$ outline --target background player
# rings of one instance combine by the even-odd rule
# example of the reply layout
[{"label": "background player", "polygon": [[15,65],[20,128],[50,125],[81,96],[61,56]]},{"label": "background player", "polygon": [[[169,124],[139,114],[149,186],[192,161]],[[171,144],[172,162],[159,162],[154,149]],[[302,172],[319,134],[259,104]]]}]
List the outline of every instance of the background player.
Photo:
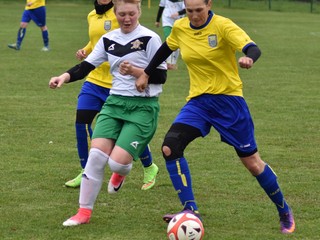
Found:
[{"label": "background player", "polygon": [[20,50],[22,42],[25,36],[28,24],[31,20],[34,21],[37,26],[40,27],[42,35],[44,46],[41,50],[44,51],[49,51],[49,44],[48,29],[46,25],[46,13],[45,0],[27,0],[26,3],[25,9],[22,15],[20,26],[20,27],[18,31],[16,43],[11,44],[7,44],[10,49]]},{"label": "background player", "polygon": [[[184,1],[182,0],[161,0],[159,4],[159,7],[156,19],[155,26],[158,27],[160,26],[160,19],[162,16],[162,25],[165,39],[166,38],[170,35],[170,33],[173,25],[176,20],[184,16],[186,12],[185,9]],[[172,53],[168,58],[166,61],[167,62],[167,66],[170,71],[170,69],[174,70],[177,69],[177,61],[179,56],[180,50],[178,49]]]}]

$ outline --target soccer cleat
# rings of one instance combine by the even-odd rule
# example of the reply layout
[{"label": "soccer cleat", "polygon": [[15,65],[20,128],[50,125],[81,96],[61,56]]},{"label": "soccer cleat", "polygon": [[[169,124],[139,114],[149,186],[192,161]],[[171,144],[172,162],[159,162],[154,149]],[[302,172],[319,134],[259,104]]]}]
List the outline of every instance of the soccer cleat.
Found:
[{"label": "soccer cleat", "polygon": [[156,177],[159,171],[159,169],[157,165],[153,163],[149,167],[143,168],[144,170],[144,178],[143,183],[144,183],[141,189],[142,190],[146,190],[150,189],[154,186],[156,181]]},{"label": "soccer cleat", "polygon": [[201,220],[201,217],[199,212],[197,211],[193,211],[189,209],[184,209],[184,210],[178,213],[174,214],[167,214],[163,216],[163,220],[168,223],[170,222],[172,218],[174,218],[177,214],[182,213],[190,213],[196,216]]},{"label": "soccer cleat", "polygon": [[289,212],[282,214],[280,214],[280,228],[282,233],[287,234],[293,233],[295,230],[295,223],[292,211],[290,210]]},{"label": "soccer cleat", "polygon": [[20,50],[20,45],[19,45],[15,43],[11,44],[8,44],[8,47],[12,49],[19,50]]},{"label": "soccer cleat", "polygon": [[45,52],[50,51],[50,48],[47,46],[45,46],[40,50]]},{"label": "soccer cleat", "polygon": [[92,210],[90,209],[80,208],[77,214],[63,222],[63,226],[69,227],[71,226],[75,226],[83,224],[85,224],[89,223],[91,216]]},{"label": "soccer cleat", "polygon": [[125,178],[125,177],[120,175],[116,173],[113,173],[109,181],[108,186],[108,193],[111,194],[117,193],[121,188],[124,182]]},{"label": "soccer cleat", "polygon": [[65,185],[65,186],[73,188],[76,188],[80,186],[83,173],[84,173],[84,169],[82,169],[79,175],[75,178],[66,182]]}]

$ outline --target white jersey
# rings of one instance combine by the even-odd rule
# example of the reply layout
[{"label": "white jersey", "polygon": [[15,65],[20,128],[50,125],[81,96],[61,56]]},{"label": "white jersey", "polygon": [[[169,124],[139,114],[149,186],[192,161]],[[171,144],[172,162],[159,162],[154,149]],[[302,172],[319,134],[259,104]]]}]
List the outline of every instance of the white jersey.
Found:
[{"label": "white jersey", "polygon": [[[130,75],[121,75],[119,72],[119,66],[121,62],[125,60],[135,66],[143,69],[147,67],[156,52],[162,44],[161,38],[154,32],[139,24],[134,31],[126,34],[122,33],[120,28],[107,33],[102,36],[95,46],[93,50],[85,60],[96,67],[106,61],[110,62],[110,71],[113,76],[112,85],[110,92],[111,95],[131,96],[150,97],[158,97],[162,91],[162,84],[149,84],[144,92],[137,91],[135,84],[136,78]],[[164,62],[157,68],[166,70],[166,63]]]},{"label": "white jersey", "polygon": [[159,4],[160,7],[164,7],[163,13],[162,16],[162,26],[168,26],[172,27],[175,21],[176,20],[183,17],[183,15],[181,15],[176,18],[171,18],[171,15],[184,9],[185,9],[184,1],[182,0],[161,0]]}]

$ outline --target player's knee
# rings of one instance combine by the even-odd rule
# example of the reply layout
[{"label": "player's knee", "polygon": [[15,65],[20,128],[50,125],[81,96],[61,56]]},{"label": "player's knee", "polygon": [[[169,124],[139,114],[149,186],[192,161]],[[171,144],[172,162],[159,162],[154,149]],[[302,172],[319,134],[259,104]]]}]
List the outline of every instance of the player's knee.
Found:
[{"label": "player's knee", "polygon": [[76,123],[79,124],[91,124],[93,121],[98,112],[99,111],[93,110],[84,110],[78,109],[76,113]]},{"label": "player's knee", "polygon": [[110,158],[109,159],[108,163],[111,171],[111,172],[115,172],[121,175],[121,176],[125,176],[128,175],[132,168],[132,163],[127,164],[125,165],[126,164],[121,164]]},{"label": "player's knee", "polygon": [[164,146],[163,145],[162,150],[163,155],[167,157],[171,155],[171,150],[168,146]]},{"label": "player's knee", "polygon": [[181,144],[178,138],[170,137],[168,137],[168,134],[167,134],[162,145],[162,154],[166,161],[174,160],[178,158],[183,157],[183,153],[184,149],[185,148],[181,147]]}]

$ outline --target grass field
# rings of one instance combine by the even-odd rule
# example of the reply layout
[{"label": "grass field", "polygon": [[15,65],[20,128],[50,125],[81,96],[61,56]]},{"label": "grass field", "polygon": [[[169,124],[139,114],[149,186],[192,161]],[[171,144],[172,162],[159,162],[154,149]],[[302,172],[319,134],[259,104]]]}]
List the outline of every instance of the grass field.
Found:
[{"label": "grass field", "polygon": [[[141,192],[142,176],[141,164],[136,162],[119,195],[108,195],[105,183],[96,203],[92,219],[90,224],[74,228],[63,228],[62,222],[77,211],[79,190],[63,188],[64,182],[77,174],[79,169],[75,144],[74,122],[76,101],[82,82],[76,82],[54,91],[48,88],[48,80],[77,63],[74,56],[75,51],[87,43],[87,30],[86,15],[92,8],[91,1],[83,4],[48,1],[48,25],[50,33],[51,52],[41,52],[42,42],[40,31],[34,24],[30,24],[21,51],[17,52],[7,48],[7,44],[15,41],[24,1],[15,2],[0,2],[1,27],[0,42],[0,70],[1,74],[0,101],[0,170],[1,174],[0,203],[0,239],[31,239],[35,240],[56,239],[155,240],[166,239],[166,224],[161,220],[163,213],[180,211],[181,207],[168,177],[160,150],[163,137],[178,111],[183,106],[188,90],[188,77],[185,66],[180,60],[178,71],[168,72],[168,79],[161,97],[161,111],[158,130],[151,144],[154,160],[160,168],[156,186],[151,191]],[[257,140],[262,158],[272,166],[278,175],[281,187],[295,214],[297,229],[293,235],[287,236],[280,235],[277,211],[256,181],[241,164],[232,148],[222,143],[214,129],[206,139],[198,139],[187,148],[185,155],[189,162],[193,178],[194,192],[203,217],[207,240],[222,239],[246,240],[251,239],[282,239],[313,240],[320,239],[320,189],[319,185],[320,127],[319,67],[320,43],[319,15],[307,13],[287,13],[219,8],[214,12],[231,18],[248,32],[262,50],[262,57],[251,70],[239,70],[244,83],[244,93],[255,122]],[[162,36],[162,30],[153,28],[157,7],[148,10],[144,2],[141,23],[155,30]],[[106,183],[111,173],[106,168]]]}]

